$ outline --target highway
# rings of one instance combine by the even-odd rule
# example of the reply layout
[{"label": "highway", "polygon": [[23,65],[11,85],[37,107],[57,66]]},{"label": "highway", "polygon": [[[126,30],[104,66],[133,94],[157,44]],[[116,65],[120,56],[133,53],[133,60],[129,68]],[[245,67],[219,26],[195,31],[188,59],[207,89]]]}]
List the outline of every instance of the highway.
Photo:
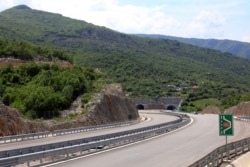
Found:
[{"label": "highway", "polygon": [[[218,115],[213,115],[208,114],[204,115],[190,115],[193,119],[193,123],[187,127],[161,136],[145,141],[105,152],[66,161],[66,162],[50,165],[48,166],[61,167],[80,167],[84,166],[91,167],[150,167],[186,167],[221,145],[225,145],[225,137],[219,135]],[[235,141],[246,137],[250,137],[250,124],[248,123],[238,121],[234,121],[234,136],[228,137],[228,142]],[[159,115],[163,118],[167,116]]]},{"label": "highway", "polygon": [[165,114],[158,111],[152,110],[153,111],[140,112],[141,117],[147,118],[150,119],[140,123],[129,126],[126,126],[114,128],[91,131],[66,135],[54,137],[45,138],[41,139],[33,140],[26,141],[13,143],[3,144],[0,145],[0,151],[15,149],[40,145],[64,141],[77,139],[90,137],[95,136],[112,133],[128,130],[149,126],[172,121],[177,120],[178,118],[174,116],[169,116]]}]

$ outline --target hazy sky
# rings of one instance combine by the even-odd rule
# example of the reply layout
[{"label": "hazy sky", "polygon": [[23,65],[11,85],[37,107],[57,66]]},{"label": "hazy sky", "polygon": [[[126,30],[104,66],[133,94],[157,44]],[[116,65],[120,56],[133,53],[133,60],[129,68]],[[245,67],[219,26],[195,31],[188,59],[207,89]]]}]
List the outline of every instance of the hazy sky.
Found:
[{"label": "hazy sky", "polygon": [[162,34],[183,37],[209,38],[224,39],[229,39],[250,42],[250,0],[0,0],[0,11],[7,9],[20,4],[25,4],[32,8],[55,13],[59,13],[65,16],[86,21],[98,25],[107,27],[120,32],[129,33]]}]

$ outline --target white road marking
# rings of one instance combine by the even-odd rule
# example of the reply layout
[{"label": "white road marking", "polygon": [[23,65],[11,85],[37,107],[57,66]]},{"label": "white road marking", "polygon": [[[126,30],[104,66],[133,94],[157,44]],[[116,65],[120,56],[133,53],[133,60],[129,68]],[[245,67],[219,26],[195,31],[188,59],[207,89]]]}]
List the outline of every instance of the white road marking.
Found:
[{"label": "white road marking", "polygon": [[66,162],[73,161],[75,160],[84,158],[92,156],[103,153],[114,150],[121,148],[122,148],[132,145],[143,142],[150,140],[166,135],[170,134],[179,130],[183,129],[188,126],[192,124],[193,123],[193,119],[191,118],[189,119],[191,119],[190,123],[182,127],[177,129],[163,134],[148,138],[144,140],[139,141],[127,144],[113,148],[97,152],[92,154],[87,154],[89,155],[82,156],[75,158],[70,159],[58,162],[46,165],[43,167],[49,167],[55,165],[61,164]]}]

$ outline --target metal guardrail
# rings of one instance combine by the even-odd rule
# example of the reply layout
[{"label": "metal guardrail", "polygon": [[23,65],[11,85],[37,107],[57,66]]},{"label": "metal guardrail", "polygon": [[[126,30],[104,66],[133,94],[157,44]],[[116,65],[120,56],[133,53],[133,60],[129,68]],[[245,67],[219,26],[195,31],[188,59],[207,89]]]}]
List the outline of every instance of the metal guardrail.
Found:
[{"label": "metal guardrail", "polygon": [[239,116],[235,119],[238,120],[243,121],[250,122],[250,116]]},{"label": "metal guardrail", "polygon": [[116,123],[108,124],[93,126],[88,126],[76,128],[65,129],[59,130],[49,131],[34,133],[27,134],[17,135],[8,136],[0,137],[0,144],[3,144],[17,142],[31,140],[39,139],[43,138],[47,138],[49,136],[59,136],[71,134],[84,132],[97,130],[100,129],[104,129],[117,127],[126,126],[134,124],[139,123],[139,121],[126,121],[128,122]]},{"label": "metal guardrail", "polygon": [[245,139],[231,143],[228,144],[220,147],[216,149],[201,159],[197,161],[188,167],[218,167],[225,161],[231,160],[230,159],[250,151],[250,138],[247,138]]},{"label": "metal guardrail", "polygon": [[60,130],[55,130],[51,132],[52,134],[52,136],[58,136],[71,134],[84,132],[89,131],[97,130],[100,129],[104,129],[118,127],[126,126],[138,123],[141,121],[126,121],[128,122],[116,123],[108,124],[93,126],[88,126],[77,128],[64,129]]},{"label": "metal guardrail", "polygon": [[[81,156],[85,154],[88,154],[94,151],[98,151],[115,147],[129,143],[141,140],[174,130],[180,127],[184,126],[190,122],[190,118],[182,115],[178,115],[179,119],[174,121],[157,125],[131,130],[93,137],[86,138],[68,141],[44,145],[11,150],[3,151],[0,152],[0,166],[11,166],[24,163],[26,163],[29,167],[31,162],[38,160],[38,165],[46,163],[51,163],[51,161],[55,161],[59,160],[68,159],[77,156]],[[52,157],[50,162],[46,161],[48,157]]]},{"label": "metal guardrail", "polygon": [[44,132],[34,133],[19,135],[15,135],[11,136],[0,137],[0,143],[9,143],[22,141],[31,140],[43,138],[49,137],[47,136],[51,133],[48,131]]}]

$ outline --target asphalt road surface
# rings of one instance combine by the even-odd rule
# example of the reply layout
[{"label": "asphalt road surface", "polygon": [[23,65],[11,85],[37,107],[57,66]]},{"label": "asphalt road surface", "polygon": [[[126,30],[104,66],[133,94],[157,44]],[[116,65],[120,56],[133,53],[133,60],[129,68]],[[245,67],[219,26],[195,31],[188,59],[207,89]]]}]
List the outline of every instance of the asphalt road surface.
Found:
[{"label": "asphalt road surface", "polygon": [[129,126],[118,127],[116,128],[104,129],[86,132],[72,134],[54,137],[45,138],[41,139],[19,142],[4,144],[0,144],[0,151],[28,147],[46,144],[59,142],[64,141],[77,139],[101,135],[118,132],[128,130],[154,125],[168,122],[173,121],[178,119],[178,117],[172,116],[170,116],[155,110],[150,110],[152,111],[143,112],[139,113],[145,118],[149,118],[149,120],[147,121]]},{"label": "asphalt road surface", "polygon": [[[219,120],[218,115],[213,115],[207,114],[205,115],[192,115],[193,123],[185,128],[173,132],[148,140],[127,146],[97,154],[75,159],[69,160],[65,162],[56,164],[49,166],[60,167],[84,167],[82,166],[91,167],[186,167],[207,154],[219,146],[224,145],[225,143],[225,136],[219,136],[219,126],[218,124]],[[234,136],[228,136],[228,142],[234,141],[248,137],[250,137],[250,124],[244,122],[234,121]]]}]

